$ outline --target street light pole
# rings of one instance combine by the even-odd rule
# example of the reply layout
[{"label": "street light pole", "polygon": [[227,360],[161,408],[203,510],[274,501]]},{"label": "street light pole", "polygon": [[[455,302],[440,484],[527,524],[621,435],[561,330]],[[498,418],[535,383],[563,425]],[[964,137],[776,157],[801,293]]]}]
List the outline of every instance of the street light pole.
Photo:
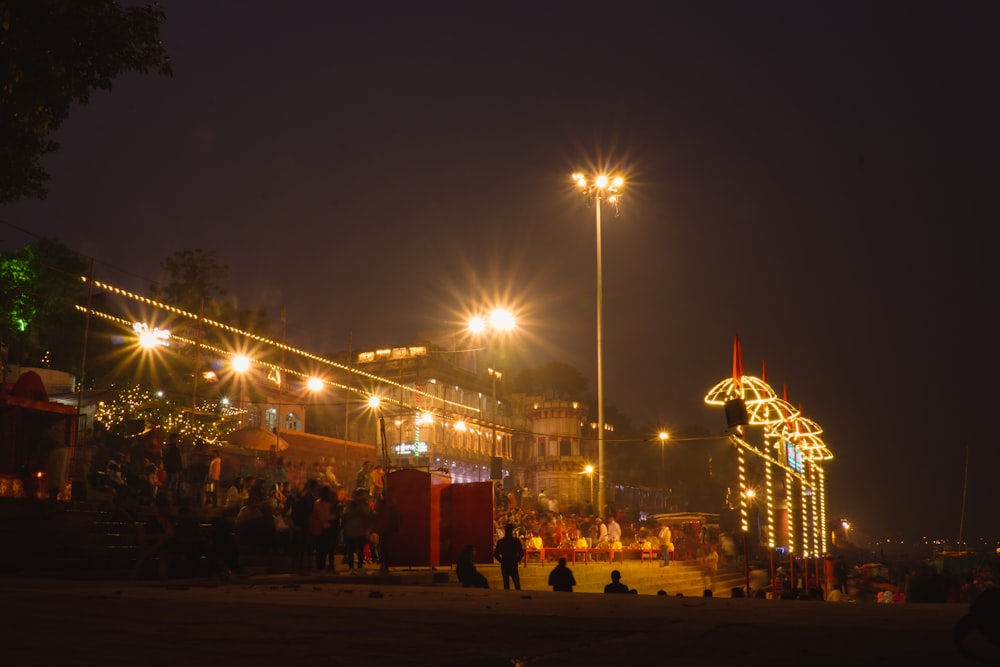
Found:
[{"label": "street light pole", "polygon": [[664,495],[664,499],[666,502],[665,466],[664,459],[665,441],[670,437],[667,431],[661,431],[658,435],[661,446],[661,491]]},{"label": "street light pole", "polygon": [[598,425],[598,511],[603,512],[605,504],[605,488],[606,484],[604,463],[605,435],[605,421],[603,371],[603,288],[601,210],[602,199],[607,199],[609,203],[616,204],[624,181],[621,176],[612,178],[604,174],[599,175],[590,180],[581,173],[575,173],[572,177],[578,187],[585,196],[594,200],[596,231],[596,271],[597,293],[596,298],[597,320],[597,351]]},{"label": "street light pole", "polygon": [[587,464],[584,469],[584,473],[588,475],[589,481],[590,490],[589,497],[589,502],[592,506],[594,502],[593,484],[593,480],[594,466],[590,464]]},{"label": "street light pole", "polygon": [[596,241],[596,270],[597,292],[596,302],[597,314],[597,366],[598,402],[598,512],[603,513],[605,504],[605,469],[604,465],[605,433],[605,421],[603,385],[603,293],[602,260],[601,205],[601,198],[598,193],[595,197]]},{"label": "street light pole", "polygon": [[497,420],[498,414],[496,389],[497,381],[502,378],[502,372],[493,368],[489,368],[488,372],[492,379],[492,427],[493,449],[493,457],[502,456],[498,451],[499,449],[497,441]]}]

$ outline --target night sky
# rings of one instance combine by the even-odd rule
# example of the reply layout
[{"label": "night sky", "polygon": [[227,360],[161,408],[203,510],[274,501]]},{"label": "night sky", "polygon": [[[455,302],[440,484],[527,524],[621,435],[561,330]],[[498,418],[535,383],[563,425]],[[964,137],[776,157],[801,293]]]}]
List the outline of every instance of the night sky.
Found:
[{"label": "night sky", "polygon": [[[457,331],[471,311],[495,303],[513,304],[520,319],[517,341],[526,363],[565,362],[580,368],[596,393],[595,215],[568,179],[573,170],[611,166],[626,174],[627,192],[618,217],[604,211],[605,396],[636,424],[726,426],[721,411],[701,405],[706,390],[731,374],[732,336],[740,333],[747,373],[759,376],[765,359],[769,383],[819,424],[836,459],[828,464],[829,515],[850,517],[860,536],[958,539],[966,448],[970,458],[964,538],[1000,538],[996,499],[1000,368],[993,328],[1000,290],[987,239],[997,219],[998,12],[996,3],[534,3],[308,3],[167,1],[163,36],[175,77],[127,75],[72,114],[56,136],[62,148],[44,161],[52,177],[46,201],[24,201],[0,209],[1,219],[95,257],[97,277],[147,294],[165,255],[186,248],[214,249],[231,270],[229,286],[243,308],[287,309],[289,343],[318,352],[412,344],[426,330]],[[35,239],[8,226],[0,229],[0,250],[12,250]]]}]

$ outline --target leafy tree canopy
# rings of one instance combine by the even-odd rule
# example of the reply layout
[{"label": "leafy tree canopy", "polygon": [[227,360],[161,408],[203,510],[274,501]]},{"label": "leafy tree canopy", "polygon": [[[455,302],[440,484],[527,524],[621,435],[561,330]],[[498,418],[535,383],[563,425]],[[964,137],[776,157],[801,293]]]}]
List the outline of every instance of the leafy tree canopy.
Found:
[{"label": "leafy tree canopy", "polygon": [[80,277],[86,273],[87,263],[85,259],[57,241],[50,239],[42,239],[15,251],[0,254],[0,339],[8,344],[10,361],[17,363],[49,364],[57,367],[70,368],[76,365],[81,352],[83,318],[74,308],[81,300],[84,290]]},{"label": "leafy tree canopy", "polygon": [[587,389],[588,381],[575,367],[561,362],[551,362],[541,366],[523,370],[516,377],[514,381],[514,390],[522,393],[542,395],[549,399],[570,400],[582,400]]},{"label": "leafy tree canopy", "polygon": [[7,203],[24,197],[45,198],[49,175],[39,163],[43,156],[58,149],[59,145],[48,137],[67,119],[73,103],[86,104],[93,90],[110,90],[114,79],[127,72],[172,74],[170,61],[160,40],[160,28],[166,16],[158,4],[122,7],[114,0],[0,0],[0,106],[0,203]]},{"label": "leafy tree canopy", "polygon": [[204,305],[209,313],[215,313],[219,307],[219,300],[228,293],[224,285],[229,275],[229,267],[219,262],[214,250],[197,249],[178,251],[162,260],[160,266],[167,275],[167,282],[162,285],[152,285],[151,289],[158,299],[177,307],[199,314]]}]

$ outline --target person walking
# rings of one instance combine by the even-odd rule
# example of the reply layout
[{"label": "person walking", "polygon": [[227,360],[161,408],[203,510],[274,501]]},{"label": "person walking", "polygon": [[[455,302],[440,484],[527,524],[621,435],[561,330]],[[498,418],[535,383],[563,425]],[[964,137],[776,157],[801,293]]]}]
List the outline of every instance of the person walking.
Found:
[{"label": "person walking", "polygon": [[513,533],[514,527],[512,523],[507,523],[504,528],[505,534],[497,543],[494,552],[494,557],[500,564],[504,585],[504,589],[509,590],[512,580],[515,590],[521,590],[519,571],[519,564],[524,556],[524,550],[520,541]]},{"label": "person walking", "polygon": [[565,557],[561,557],[558,562],[557,566],[550,572],[548,582],[554,591],[567,592],[572,592],[576,582],[571,569],[566,566],[567,561]]}]

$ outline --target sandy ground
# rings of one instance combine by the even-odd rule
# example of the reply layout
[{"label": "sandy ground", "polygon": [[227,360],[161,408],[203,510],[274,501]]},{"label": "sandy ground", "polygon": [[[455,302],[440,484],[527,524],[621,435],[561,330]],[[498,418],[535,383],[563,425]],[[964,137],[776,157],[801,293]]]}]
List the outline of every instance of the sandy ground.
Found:
[{"label": "sandy ground", "polygon": [[964,605],[876,604],[677,597],[464,589],[448,584],[416,586],[332,578],[307,580],[279,576],[214,584],[204,583],[94,582],[0,579],[5,611],[0,665],[313,665],[346,664],[523,666],[610,665],[949,665],[981,664],[964,659],[953,645],[952,628],[967,609]]}]

